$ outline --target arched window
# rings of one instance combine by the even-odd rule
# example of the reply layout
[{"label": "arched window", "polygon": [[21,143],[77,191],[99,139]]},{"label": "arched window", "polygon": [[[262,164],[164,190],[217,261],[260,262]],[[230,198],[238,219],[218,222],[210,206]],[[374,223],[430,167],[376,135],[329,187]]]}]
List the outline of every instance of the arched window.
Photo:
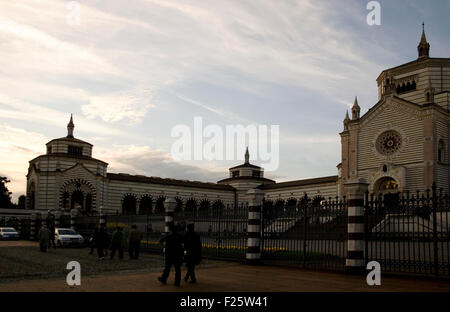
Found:
[{"label": "arched window", "polygon": [[273,218],[274,213],[273,208],[273,201],[269,199],[269,200],[264,199],[263,202],[263,211],[264,217],[268,218],[269,219]]},{"label": "arched window", "polygon": [[136,214],[136,200],[135,196],[131,195],[126,195],[123,200],[122,205],[122,214],[127,215],[132,215]]},{"label": "arched window", "polygon": [[85,205],[84,209],[86,213],[90,213],[92,210],[92,196],[91,194],[87,194],[85,200],[86,205]]},{"label": "arched window", "polygon": [[197,203],[195,199],[189,198],[186,202],[185,212],[190,213],[195,213],[197,209]]},{"label": "arched window", "polygon": [[156,200],[155,209],[156,213],[164,213],[165,211],[164,202],[166,198],[164,197],[166,196],[161,196]]},{"label": "arched window", "polygon": [[438,143],[438,162],[444,163],[446,161],[445,148],[444,142],[441,138]]},{"label": "arched window", "polygon": [[150,214],[151,214],[152,210],[152,199],[150,196],[146,195],[141,198],[139,206],[139,214],[145,215]]},{"label": "arched window", "polygon": [[175,199],[177,203],[175,208],[175,212],[181,212],[182,210],[183,202],[181,198],[177,197]]},{"label": "arched window", "polygon": [[209,211],[210,205],[210,201],[206,199],[203,199],[200,203],[199,212],[201,212],[203,214],[207,214]]},{"label": "arched window", "polygon": [[221,200],[217,200],[213,203],[212,208],[212,215],[216,217],[220,215],[224,208],[224,205],[222,201]]}]

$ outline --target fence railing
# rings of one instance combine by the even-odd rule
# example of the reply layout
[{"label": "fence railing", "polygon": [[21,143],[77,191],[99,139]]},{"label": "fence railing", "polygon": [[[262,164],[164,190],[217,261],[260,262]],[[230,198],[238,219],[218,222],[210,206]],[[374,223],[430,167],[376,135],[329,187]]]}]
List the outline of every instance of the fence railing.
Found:
[{"label": "fence railing", "polygon": [[450,218],[449,197],[434,187],[431,191],[399,194],[373,195],[366,193],[365,206],[365,261],[378,261],[381,265],[382,271],[440,276],[450,276]]},{"label": "fence railing", "polygon": [[280,209],[263,212],[262,229],[262,258],[263,262],[288,263],[300,266],[304,268],[311,268],[341,270],[345,269],[345,259],[347,251],[347,206],[345,200],[333,199],[312,202],[307,196],[296,204],[285,205]]}]

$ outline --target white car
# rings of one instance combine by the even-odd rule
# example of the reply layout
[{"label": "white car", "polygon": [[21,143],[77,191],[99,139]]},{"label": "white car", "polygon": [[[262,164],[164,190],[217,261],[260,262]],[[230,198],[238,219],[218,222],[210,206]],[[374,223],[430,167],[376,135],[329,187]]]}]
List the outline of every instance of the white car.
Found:
[{"label": "white car", "polygon": [[68,228],[56,228],[55,231],[55,240],[57,245],[61,247],[66,246],[80,246],[84,243],[84,239],[82,236],[72,229]]},{"label": "white car", "polygon": [[19,239],[20,237],[18,232],[12,227],[0,227],[0,239],[4,240],[11,239]]}]

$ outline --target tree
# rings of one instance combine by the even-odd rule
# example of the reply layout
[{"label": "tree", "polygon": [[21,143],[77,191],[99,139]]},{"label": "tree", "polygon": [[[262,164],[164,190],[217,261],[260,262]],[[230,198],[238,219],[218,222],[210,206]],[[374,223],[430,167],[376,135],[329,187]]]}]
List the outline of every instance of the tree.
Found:
[{"label": "tree", "polygon": [[26,197],[24,195],[20,195],[22,196],[19,196],[18,201],[18,209],[25,209],[26,207],[25,208],[26,202]]},{"label": "tree", "polygon": [[13,205],[11,201],[11,194],[13,193],[9,192],[9,191],[6,185],[6,184],[10,182],[7,177],[1,177],[0,175],[0,208],[11,208]]}]

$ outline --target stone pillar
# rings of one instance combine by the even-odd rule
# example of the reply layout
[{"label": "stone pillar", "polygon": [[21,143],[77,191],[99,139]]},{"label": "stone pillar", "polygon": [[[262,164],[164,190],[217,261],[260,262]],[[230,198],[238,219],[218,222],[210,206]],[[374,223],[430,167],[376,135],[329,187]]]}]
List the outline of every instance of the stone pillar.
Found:
[{"label": "stone pillar", "polygon": [[30,240],[35,240],[37,237],[36,224],[37,214],[33,213],[31,214],[30,229]]},{"label": "stone pillar", "polygon": [[258,189],[251,189],[246,194],[248,202],[248,220],[247,233],[248,237],[247,242],[247,248],[246,259],[248,263],[253,264],[258,264],[261,260],[261,221],[262,207],[264,192]]},{"label": "stone pillar", "polygon": [[366,264],[364,258],[365,239],[364,226],[364,199],[365,193],[368,189],[368,183],[363,179],[354,179],[349,181],[344,185],[347,193],[348,203],[348,236],[347,249],[346,268],[348,273],[363,273],[366,269]]},{"label": "stone pillar", "polygon": [[164,202],[165,214],[165,232],[168,233],[169,231],[169,226],[174,223],[174,213],[177,202],[176,201],[174,198],[166,198]]},{"label": "stone pillar", "polygon": [[70,211],[70,225],[71,229],[76,230],[76,218],[78,214],[78,210],[79,209],[75,208]]}]

